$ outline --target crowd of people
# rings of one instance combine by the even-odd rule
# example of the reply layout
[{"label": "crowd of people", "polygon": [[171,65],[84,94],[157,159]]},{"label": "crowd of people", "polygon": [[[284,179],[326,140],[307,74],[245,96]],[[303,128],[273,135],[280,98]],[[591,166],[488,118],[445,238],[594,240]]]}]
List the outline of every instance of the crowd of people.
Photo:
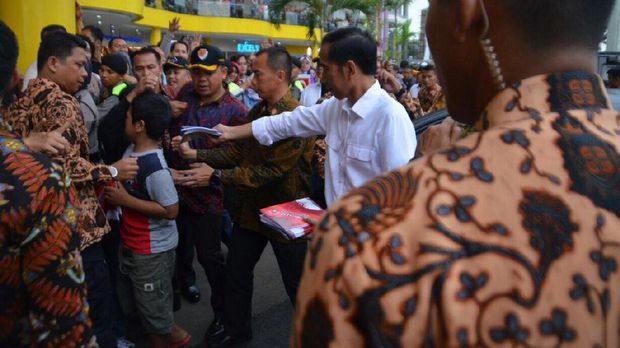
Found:
[{"label": "crowd of people", "polygon": [[[104,34],[95,26],[79,26],[77,35],[56,24],[43,28],[37,57],[22,79],[16,68],[18,45],[12,30],[0,21],[0,283],[0,347],[39,346],[131,347],[130,337],[144,337],[152,347],[186,347],[192,335],[174,322],[181,296],[194,304],[202,299],[193,264],[195,256],[209,283],[214,320],[204,331],[208,347],[226,347],[250,341],[254,269],[268,243],[273,249],[286,292],[295,312],[290,346],[464,346],[525,345],[619,346],[620,308],[620,117],[609,98],[620,85],[620,73],[609,70],[609,93],[596,71],[593,58],[615,1],[605,0],[595,7],[584,0],[540,4],[535,1],[478,2],[431,2],[426,29],[436,64],[416,66],[384,60],[372,35],[355,27],[336,29],[323,37],[319,57],[296,57],[266,39],[257,53],[227,58],[220,48],[204,44],[197,34],[188,42],[173,40],[180,22],[174,18],[160,45],[131,49],[120,36],[104,44]],[[261,222],[259,209],[309,196],[326,209],[310,238],[289,240]],[[417,138],[413,122],[446,107],[451,116]],[[220,137],[183,135],[185,126],[202,126],[220,131]],[[578,18],[583,27],[570,26]]]}]

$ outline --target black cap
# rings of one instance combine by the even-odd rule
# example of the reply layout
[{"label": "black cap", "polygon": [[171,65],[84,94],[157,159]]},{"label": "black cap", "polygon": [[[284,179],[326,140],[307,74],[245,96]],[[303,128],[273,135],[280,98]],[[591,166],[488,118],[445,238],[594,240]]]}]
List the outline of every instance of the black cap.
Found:
[{"label": "black cap", "polygon": [[175,68],[188,69],[189,64],[185,58],[174,56],[169,58],[168,59],[164,65],[164,70],[171,68]]},{"label": "black cap", "polygon": [[201,45],[193,50],[190,57],[190,65],[187,67],[190,69],[199,68],[211,72],[217,70],[218,66],[222,66],[225,65],[225,59],[223,54],[219,48],[213,46],[207,45]]},{"label": "black cap", "polygon": [[127,72],[127,68],[128,68],[126,59],[122,55],[118,54],[108,54],[102,58],[101,64],[106,66],[116,73],[120,75],[125,75]]}]

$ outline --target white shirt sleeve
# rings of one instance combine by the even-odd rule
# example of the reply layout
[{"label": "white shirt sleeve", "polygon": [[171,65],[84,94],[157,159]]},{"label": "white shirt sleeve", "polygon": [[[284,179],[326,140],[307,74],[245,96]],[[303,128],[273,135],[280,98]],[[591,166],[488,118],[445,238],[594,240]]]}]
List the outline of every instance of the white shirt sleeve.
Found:
[{"label": "white shirt sleeve", "polygon": [[391,171],[406,164],[414,157],[417,144],[416,134],[413,124],[407,116],[405,109],[401,110],[395,110],[387,124],[386,129],[383,133],[384,135],[381,141],[380,149],[381,153],[381,160],[380,165],[383,172]]},{"label": "white shirt sleeve", "polygon": [[292,137],[307,137],[317,135],[325,134],[326,130],[326,120],[330,117],[329,113],[336,108],[337,99],[332,98],[323,103],[309,107],[300,106],[290,112],[286,112],[278,115],[263,117],[252,122],[252,132],[254,136],[260,144],[268,146],[280,140]]}]

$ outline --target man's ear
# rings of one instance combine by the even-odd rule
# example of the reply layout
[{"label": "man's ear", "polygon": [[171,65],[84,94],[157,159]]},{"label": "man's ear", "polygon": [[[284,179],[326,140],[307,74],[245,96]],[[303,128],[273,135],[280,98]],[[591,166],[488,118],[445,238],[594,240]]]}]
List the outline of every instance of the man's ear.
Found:
[{"label": "man's ear", "polygon": [[[480,0],[457,0],[452,2],[456,5],[454,14],[456,18],[451,25],[454,25],[453,32],[453,37],[460,43],[464,42],[471,31],[475,31],[475,35],[479,35],[485,20],[482,17]],[[449,25],[450,20],[445,23]]]},{"label": "man's ear", "polygon": [[47,68],[53,73],[56,73],[58,70],[59,66],[61,63],[61,62],[58,58],[54,56],[50,56],[47,61],[46,64]]},{"label": "man's ear", "polygon": [[277,78],[283,81],[284,81],[293,82],[291,81],[287,81],[290,79],[287,77],[285,71],[280,69],[281,70],[277,70],[276,75]]},{"label": "man's ear", "polygon": [[137,122],[133,123],[134,127],[136,132],[141,132],[145,131],[146,125],[145,127],[145,122],[144,120],[140,120]]},{"label": "man's ear", "polygon": [[351,60],[349,60],[344,64],[343,69],[344,75],[349,78],[350,78],[357,73],[358,73],[359,69],[357,65]]}]

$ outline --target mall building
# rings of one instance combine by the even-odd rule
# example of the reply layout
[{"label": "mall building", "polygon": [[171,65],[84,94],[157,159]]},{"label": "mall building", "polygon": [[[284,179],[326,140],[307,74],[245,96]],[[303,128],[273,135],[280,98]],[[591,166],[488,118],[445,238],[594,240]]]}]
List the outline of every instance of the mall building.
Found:
[{"label": "mall building", "polygon": [[[209,0],[78,0],[81,6],[84,25],[95,25],[101,28],[107,39],[119,36],[123,37],[130,46],[138,47],[158,43],[172,18],[179,17],[181,28],[176,35],[177,39],[196,33],[202,34],[207,43],[218,47],[228,54],[248,54],[258,50],[258,45],[264,38],[272,38],[274,42],[282,45],[293,55],[317,54],[317,47],[308,39],[303,8],[292,6],[285,14],[285,23],[277,27],[269,22],[268,4],[263,0],[217,1]],[[0,0],[0,19],[9,25],[16,34],[20,45],[20,55],[17,68],[23,73],[29,64],[35,60],[40,38],[40,31],[45,25],[58,24],[65,26],[69,32],[75,32],[75,0]],[[317,29],[316,37],[321,37]]]}]

